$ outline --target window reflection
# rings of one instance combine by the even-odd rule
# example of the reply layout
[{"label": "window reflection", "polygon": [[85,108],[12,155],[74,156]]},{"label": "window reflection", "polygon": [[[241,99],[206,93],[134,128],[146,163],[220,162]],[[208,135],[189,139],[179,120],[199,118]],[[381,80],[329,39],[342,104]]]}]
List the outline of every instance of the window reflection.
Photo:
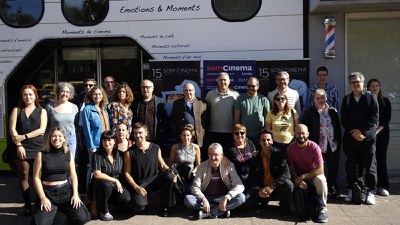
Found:
[{"label": "window reflection", "polygon": [[228,0],[212,0],[212,6],[214,11],[217,16],[223,20],[227,21],[232,22],[244,21],[252,19],[258,12],[261,6],[262,0],[234,0],[236,1]]},{"label": "window reflection", "polygon": [[39,22],[43,15],[44,8],[44,4],[43,0],[0,0],[0,17],[5,24],[12,27],[31,27]]},{"label": "window reflection", "polygon": [[109,7],[109,0],[62,0],[62,7],[65,18],[71,23],[78,26],[82,26],[95,25],[103,21],[107,15]]}]

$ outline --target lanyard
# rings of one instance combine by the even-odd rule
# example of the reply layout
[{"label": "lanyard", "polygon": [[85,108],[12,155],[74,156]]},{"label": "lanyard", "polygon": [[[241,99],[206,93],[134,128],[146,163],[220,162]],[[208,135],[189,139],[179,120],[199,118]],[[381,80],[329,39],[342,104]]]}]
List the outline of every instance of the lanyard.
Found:
[{"label": "lanyard", "polygon": [[241,159],[244,160],[241,162],[245,162],[246,160],[246,145],[245,143],[244,150],[244,154],[242,154],[239,147],[237,147],[237,149]]}]

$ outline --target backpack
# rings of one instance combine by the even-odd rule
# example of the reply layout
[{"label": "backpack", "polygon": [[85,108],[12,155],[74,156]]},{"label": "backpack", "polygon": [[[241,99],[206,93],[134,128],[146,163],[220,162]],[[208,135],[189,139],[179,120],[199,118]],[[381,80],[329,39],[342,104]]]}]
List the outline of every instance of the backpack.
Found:
[{"label": "backpack", "polygon": [[[366,91],[364,92],[367,98],[368,107],[371,107],[372,99],[372,93],[370,91]],[[346,97],[346,102],[348,108],[349,105],[351,94],[348,94]],[[377,128],[379,124],[379,120],[378,120],[375,125],[375,128]]]}]

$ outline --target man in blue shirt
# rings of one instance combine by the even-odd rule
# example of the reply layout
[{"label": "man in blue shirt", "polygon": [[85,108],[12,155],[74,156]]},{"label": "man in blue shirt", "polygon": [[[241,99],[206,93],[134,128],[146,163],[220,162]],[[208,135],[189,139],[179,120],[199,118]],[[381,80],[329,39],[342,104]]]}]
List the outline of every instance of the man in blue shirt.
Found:
[{"label": "man in blue shirt", "polygon": [[313,86],[309,88],[307,98],[307,108],[314,106],[314,100],[313,95],[315,91],[319,88],[324,89],[326,93],[327,97],[327,101],[328,105],[337,109],[339,109],[339,98],[338,89],[333,85],[327,83],[328,81],[328,71],[327,67],[323,66],[322,66],[317,69],[316,80],[317,78],[317,83]]}]

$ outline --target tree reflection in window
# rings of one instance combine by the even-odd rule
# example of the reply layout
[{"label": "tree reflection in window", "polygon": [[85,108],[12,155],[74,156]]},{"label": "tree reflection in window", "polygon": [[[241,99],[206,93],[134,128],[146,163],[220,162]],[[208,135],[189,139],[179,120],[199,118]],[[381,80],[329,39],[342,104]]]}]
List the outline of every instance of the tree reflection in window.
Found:
[{"label": "tree reflection in window", "polygon": [[212,6],[215,13],[218,17],[225,21],[232,22],[246,21],[251,19],[257,14],[260,9],[262,0],[212,0]]},{"label": "tree reflection in window", "polygon": [[63,13],[66,19],[71,23],[78,26],[86,26],[95,25],[103,21],[107,15],[109,8],[109,0],[62,0],[62,7]]},{"label": "tree reflection in window", "polygon": [[9,26],[18,28],[29,27],[33,26],[39,22],[43,15],[44,9],[44,4],[43,0],[0,0],[0,17],[3,22]]}]

